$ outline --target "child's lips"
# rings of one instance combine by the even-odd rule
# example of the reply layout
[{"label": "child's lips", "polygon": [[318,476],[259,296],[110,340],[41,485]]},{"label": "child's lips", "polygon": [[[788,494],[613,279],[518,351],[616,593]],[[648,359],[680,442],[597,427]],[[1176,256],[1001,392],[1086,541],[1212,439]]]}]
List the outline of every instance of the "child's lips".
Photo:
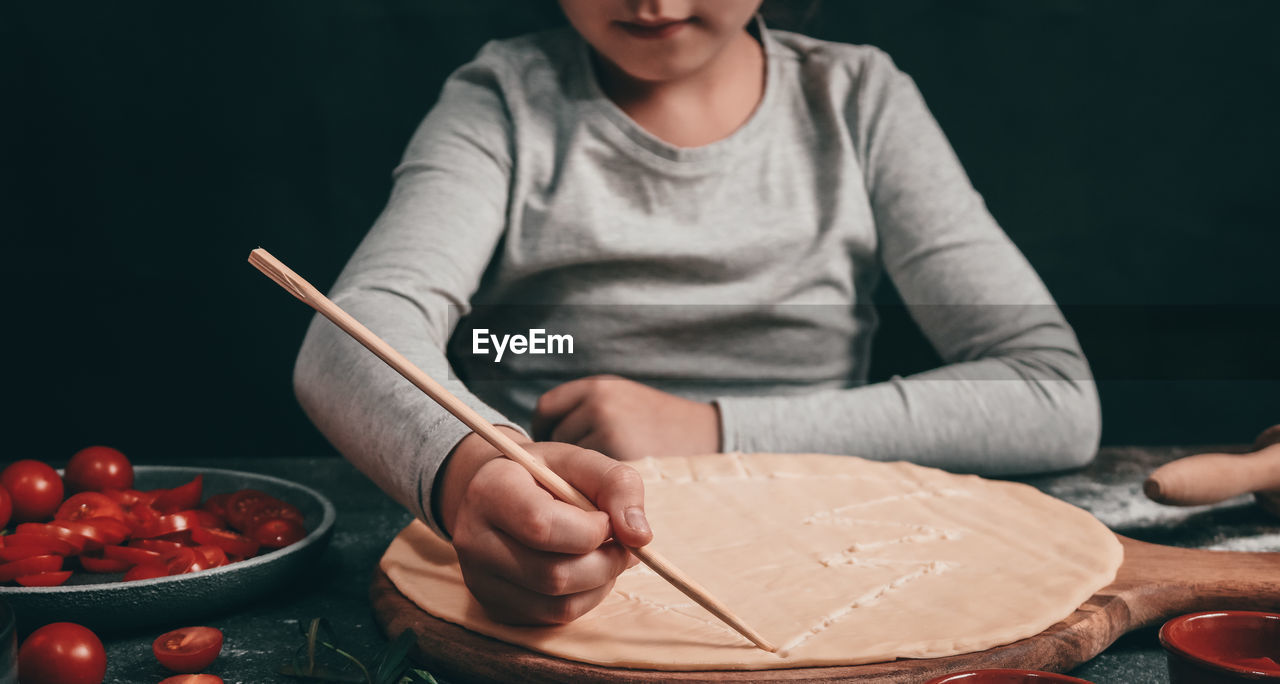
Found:
[{"label": "child's lips", "polygon": [[662,39],[674,36],[694,20],[691,18],[676,20],[661,20],[649,22],[617,22],[620,27],[634,37],[645,39]]}]

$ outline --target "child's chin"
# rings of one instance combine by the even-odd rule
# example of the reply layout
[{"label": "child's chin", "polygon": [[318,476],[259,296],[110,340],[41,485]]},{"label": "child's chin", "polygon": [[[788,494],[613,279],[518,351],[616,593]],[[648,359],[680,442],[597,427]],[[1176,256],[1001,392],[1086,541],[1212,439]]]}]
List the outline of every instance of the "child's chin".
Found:
[{"label": "child's chin", "polygon": [[690,50],[669,50],[662,51],[649,50],[643,51],[636,50],[634,55],[629,55],[614,63],[630,77],[640,81],[660,83],[678,80],[695,72],[705,64],[708,59],[700,58]]}]

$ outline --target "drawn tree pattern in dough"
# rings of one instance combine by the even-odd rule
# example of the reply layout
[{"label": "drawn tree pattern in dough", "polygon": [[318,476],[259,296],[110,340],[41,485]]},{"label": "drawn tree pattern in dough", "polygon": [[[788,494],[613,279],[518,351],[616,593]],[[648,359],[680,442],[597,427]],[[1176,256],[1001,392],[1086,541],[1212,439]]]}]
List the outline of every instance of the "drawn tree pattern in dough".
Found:
[{"label": "drawn tree pattern in dough", "polygon": [[[970,497],[970,493],[959,489],[927,488],[860,501],[813,513],[797,521],[798,525],[824,525],[842,528],[885,526],[901,528],[901,535],[873,541],[853,543],[835,554],[815,554],[814,561],[828,568],[873,568],[902,567],[902,573],[886,584],[874,587],[824,615],[812,627],[785,641],[778,654],[783,655],[826,630],[859,607],[869,605],[925,576],[947,572],[953,565],[931,558],[891,559],[864,557],[861,553],[890,546],[948,541],[964,537],[965,530],[864,517],[871,509],[884,504],[902,501]],[[709,482],[820,478],[830,479],[831,475],[818,475],[780,471],[756,473],[736,454],[726,454],[730,472],[713,475],[677,475],[659,470],[654,473],[656,479],[681,485]],[[702,615],[703,609],[693,602],[663,603],[630,592],[615,590],[616,595],[660,611],[679,615],[732,634],[737,634],[721,622]],[[854,492],[858,483],[902,484],[900,480],[865,476],[847,476]],[[641,564],[627,572],[634,575],[655,574]]]}]

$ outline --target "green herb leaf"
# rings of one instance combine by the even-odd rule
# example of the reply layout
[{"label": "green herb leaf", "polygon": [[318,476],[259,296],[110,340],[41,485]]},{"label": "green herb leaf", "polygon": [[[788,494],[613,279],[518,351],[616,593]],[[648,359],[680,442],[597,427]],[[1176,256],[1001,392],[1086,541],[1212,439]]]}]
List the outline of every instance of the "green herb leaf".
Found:
[{"label": "green herb leaf", "polygon": [[[412,667],[408,655],[416,640],[416,635],[410,630],[405,630],[398,637],[381,647],[367,668],[357,657],[339,646],[330,623],[325,618],[315,618],[306,623],[299,621],[299,628],[305,640],[295,652],[292,661],[280,667],[277,671],[282,675],[303,679],[328,682],[375,684],[439,684],[429,672]],[[333,669],[322,666],[318,661],[318,647],[337,654],[345,661],[343,669]],[[359,670],[359,675],[347,669],[352,665]]]}]

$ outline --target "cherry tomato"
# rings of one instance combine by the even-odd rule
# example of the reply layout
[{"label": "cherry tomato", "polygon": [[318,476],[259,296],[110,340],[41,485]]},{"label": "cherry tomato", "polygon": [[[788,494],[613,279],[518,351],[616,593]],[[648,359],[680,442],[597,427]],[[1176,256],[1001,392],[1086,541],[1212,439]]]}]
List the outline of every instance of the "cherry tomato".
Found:
[{"label": "cherry tomato", "polygon": [[12,516],[13,510],[12,498],[4,487],[0,484],[0,529],[7,527]]},{"label": "cherry tomato", "polygon": [[86,553],[81,555],[79,559],[81,565],[86,572],[101,574],[125,572],[131,568],[133,564],[120,560],[107,558]]},{"label": "cherry tomato", "polygon": [[158,537],[188,530],[199,526],[197,511],[185,510],[166,515],[162,515],[153,523],[135,530],[134,536],[140,538]]},{"label": "cherry tomato", "polygon": [[232,531],[201,528],[192,529],[192,540],[198,544],[215,546],[220,548],[228,554],[244,558],[256,554],[260,546],[258,542]]},{"label": "cherry tomato", "polygon": [[52,572],[62,570],[63,557],[49,554],[25,558],[0,565],[0,583],[11,581],[20,576],[36,574],[44,572]]},{"label": "cherry tomato", "polygon": [[97,550],[106,545],[119,543],[122,539],[116,539],[109,532],[86,521],[67,521],[55,520],[48,524],[52,526],[63,528],[85,539],[83,549],[90,551]]},{"label": "cherry tomato", "polygon": [[125,513],[121,505],[102,493],[94,492],[81,492],[66,499],[57,510],[54,516],[55,520],[79,520],[103,517],[124,521]]},{"label": "cherry tomato", "polygon": [[276,502],[277,500],[264,492],[250,489],[243,489],[232,494],[226,503],[226,518],[231,525],[242,532],[247,531],[248,518],[256,508],[266,502]]},{"label": "cherry tomato", "polygon": [[188,547],[182,547],[169,552],[162,555],[161,562],[166,565],[170,575],[182,574],[199,569],[195,566],[203,561],[203,557],[199,557],[193,549]]},{"label": "cherry tomato", "polygon": [[50,624],[35,630],[23,643],[20,649],[18,661],[19,679],[23,684],[101,684],[105,677],[107,661],[102,641],[89,629],[73,623],[60,622]]},{"label": "cherry tomato", "polygon": [[6,563],[41,555],[58,555],[56,554],[51,554],[47,549],[37,546],[26,547],[18,546],[13,547],[0,547],[0,563]]},{"label": "cherry tomato", "polygon": [[206,528],[221,529],[225,529],[227,524],[224,518],[212,512],[203,509],[192,511],[195,516],[198,526]]},{"label": "cherry tomato", "polygon": [[130,523],[135,531],[148,528],[158,522],[160,515],[150,504],[143,502],[139,502],[130,507],[126,518],[126,522]]},{"label": "cherry tomato", "polygon": [[298,508],[290,504],[276,500],[262,503],[255,507],[245,518],[244,531],[251,533],[262,521],[278,518],[292,520],[303,526],[304,520],[303,516]]},{"label": "cherry tomato", "polygon": [[16,526],[15,533],[51,537],[72,545],[74,549],[73,554],[78,554],[83,550],[87,542],[86,538],[68,529],[50,524],[38,523],[24,523]]},{"label": "cherry tomato", "polygon": [[111,545],[103,548],[103,558],[125,562],[131,566],[149,563],[157,563],[161,558],[162,554],[158,552],[141,548]]},{"label": "cherry tomato", "polygon": [[219,567],[228,564],[228,556],[220,547],[212,545],[202,545],[194,548],[198,555],[202,556],[204,561],[202,564],[204,568]]},{"label": "cherry tomato", "polygon": [[76,551],[72,544],[50,536],[19,533],[6,536],[6,550],[23,549],[39,549],[42,553],[66,556],[73,555]]},{"label": "cherry tomato", "polygon": [[132,581],[149,579],[169,576],[168,567],[161,563],[156,562],[136,565],[125,573],[122,581]]},{"label": "cherry tomato", "polygon": [[195,673],[208,667],[217,657],[222,649],[224,637],[220,630],[209,627],[198,626],[178,629],[163,634],[153,642],[153,652],[161,665],[172,671],[182,673]]},{"label": "cherry tomato", "polygon": [[152,505],[157,511],[163,514],[173,513],[179,511],[194,509],[200,506],[203,490],[203,475],[198,475],[190,482],[170,490],[161,490]]},{"label": "cherry tomato", "polygon": [[49,520],[62,502],[64,491],[62,479],[53,468],[39,461],[26,459],[17,461],[6,467],[0,475],[0,483],[12,498],[12,518],[18,522]]},{"label": "cherry tomato", "polygon": [[[100,492],[119,504],[126,509],[140,502],[144,501],[143,493],[134,489],[105,489]],[[150,500],[154,500],[153,496]]]},{"label": "cherry tomato", "polygon": [[298,522],[288,519],[276,518],[260,522],[253,531],[251,536],[264,547],[273,548],[280,548],[295,543],[306,536],[306,530]]},{"label": "cherry tomato", "polygon": [[166,678],[159,683],[162,684],[225,684],[224,680],[219,676],[206,674],[181,674]]},{"label": "cherry tomato", "polygon": [[134,548],[139,548],[157,552],[162,555],[183,546],[181,543],[157,539],[135,539],[128,542],[127,546]]},{"label": "cherry tomato", "polygon": [[114,448],[103,446],[89,446],[73,455],[66,468],[66,485],[71,492],[98,491],[109,489],[131,489],[134,481],[134,471],[132,465],[125,455]]},{"label": "cherry tomato", "polygon": [[32,575],[20,576],[14,579],[20,586],[33,587],[37,587],[58,586],[63,584],[72,576],[72,571],[67,570],[41,573]]},{"label": "cherry tomato", "polygon": [[105,532],[111,537],[119,537],[120,542],[131,535],[132,530],[127,523],[114,518],[102,517],[86,518],[84,522],[88,523]]},{"label": "cherry tomato", "polygon": [[202,505],[202,509],[215,514],[224,519],[226,518],[227,514],[226,504],[231,495],[228,493],[221,493],[210,496]]}]

